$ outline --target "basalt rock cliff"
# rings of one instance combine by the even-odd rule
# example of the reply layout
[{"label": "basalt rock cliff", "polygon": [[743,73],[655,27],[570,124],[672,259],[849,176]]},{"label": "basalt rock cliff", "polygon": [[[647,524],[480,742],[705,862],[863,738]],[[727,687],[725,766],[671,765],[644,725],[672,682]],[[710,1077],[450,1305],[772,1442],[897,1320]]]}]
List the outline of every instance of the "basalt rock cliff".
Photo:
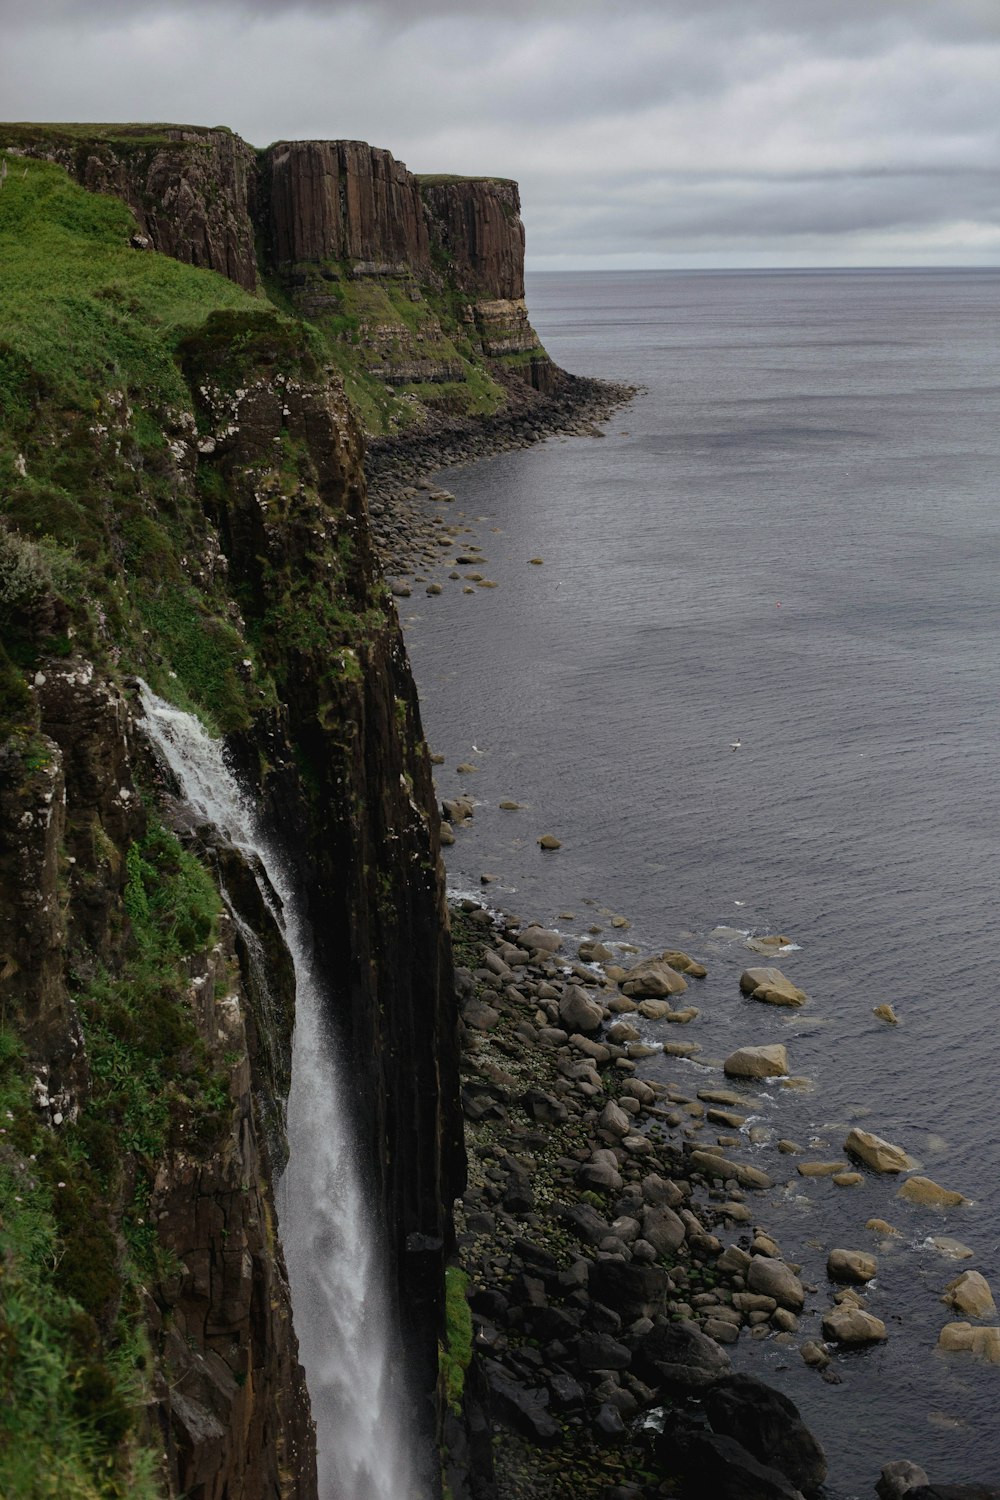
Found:
[{"label": "basalt rock cliff", "polygon": [[[21,128],[0,195],[0,243],[7,289],[0,339],[0,1299],[0,1491],[13,1500],[39,1495],[307,1499],[315,1493],[313,1438],[274,1209],[293,1006],[285,946],[241,854],[192,818],[143,737],[136,676],[221,734],[295,871],[313,926],[335,1026],[353,1062],[354,1107],[388,1244],[388,1269],[426,1453],[435,1443],[451,1205],[464,1180],[453,985],[431,769],[402,638],[368,533],[360,423],[317,331],[245,289],[255,278],[240,203],[254,204],[260,167],[228,133],[178,131],[152,142],[28,140]],[[271,979],[262,992],[244,933],[252,929]],[[125,201],[87,193],[46,155]],[[175,223],[155,173],[173,176]],[[190,264],[142,247],[148,237]]]},{"label": "basalt rock cliff", "polygon": [[134,243],[224,275],[250,292],[266,284],[315,327],[346,384],[367,432],[377,434],[411,431],[469,416],[483,417],[563,387],[569,379],[550,362],[527,316],[523,279],[524,235],[516,183],[499,178],[417,177],[387,151],[354,141],[283,141],[257,152],[228,130],[173,126],[0,126],[0,150],[59,161],[84,187],[123,198],[135,215]]}]

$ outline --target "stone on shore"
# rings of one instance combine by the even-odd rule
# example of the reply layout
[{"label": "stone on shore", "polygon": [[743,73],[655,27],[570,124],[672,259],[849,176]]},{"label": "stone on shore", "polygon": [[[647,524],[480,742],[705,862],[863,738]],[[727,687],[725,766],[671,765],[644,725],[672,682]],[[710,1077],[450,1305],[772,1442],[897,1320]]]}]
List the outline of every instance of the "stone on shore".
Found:
[{"label": "stone on shore", "polygon": [[626,995],[635,998],[659,999],[686,991],[687,983],[683,976],[662,959],[650,958],[639,963],[628,970],[622,989]]},{"label": "stone on shore", "polygon": [[778,1305],[797,1313],[804,1307],[805,1295],[803,1284],[785,1263],[769,1256],[755,1255],[746,1273],[747,1286],[750,1291],[773,1298]]},{"label": "stone on shore", "polygon": [[913,1164],[912,1160],[902,1148],[891,1144],[879,1136],[855,1127],[849,1133],[844,1145],[845,1152],[859,1159],[874,1170],[881,1173],[897,1173],[909,1169]]},{"label": "stone on shore", "polygon": [[822,1322],[823,1333],[828,1340],[849,1345],[860,1345],[883,1341],[887,1338],[885,1324],[875,1316],[849,1303],[845,1303],[831,1309],[824,1314]]},{"label": "stone on shore", "polygon": [[823,1448],[806,1426],[793,1402],[783,1394],[751,1375],[735,1374],[721,1377],[707,1392],[703,1403],[713,1431],[734,1439],[762,1463],[773,1466],[802,1491],[811,1491],[823,1484],[828,1471]]},{"label": "stone on shore", "polygon": [[686,1391],[704,1389],[712,1385],[719,1376],[729,1373],[731,1366],[729,1357],[721,1346],[702,1332],[694,1323],[686,1321],[656,1326],[639,1341],[635,1356],[635,1367],[644,1379],[647,1375],[653,1382]]},{"label": "stone on shore", "polygon": [[952,1280],[946,1287],[942,1301],[969,1317],[986,1318],[995,1316],[997,1310],[989,1284],[981,1273],[974,1271],[967,1271]]},{"label": "stone on shore", "polygon": [[572,985],[567,988],[559,1006],[559,1015],[561,1023],[570,1033],[579,1032],[587,1034],[596,1032],[602,1023],[604,1016],[603,1007],[593,1000],[580,986]]},{"label": "stone on shore", "polygon": [[546,834],[538,838],[537,842],[541,849],[548,851],[556,850],[562,847],[561,840],[550,834]]},{"label": "stone on shore", "polygon": [[665,963],[678,972],[696,978],[706,977],[708,971],[704,965],[681,950],[666,950],[660,956],[661,961]]},{"label": "stone on shore", "polygon": [[871,1281],[877,1275],[877,1261],[875,1257],[863,1251],[835,1248],[829,1252],[827,1264],[827,1273],[831,1280],[842,1282],[861,1284]]},{"label": "stone on shore", "polygon": [[973,1258],[974,1253],[972,1249],[956,1238],[948,1236],[930,1236],[928,1242],[942,1255],[955,1260],[964,1260]]},{"label": "stone on shore", "polygon": [[780,1077],[787,1076],[788,1072],[787,1054],[784,1045],[777,1044],[764,1046],[752,1046],[739,1049],[726,1058],[724,1064],[724,1071],[727,1076],[751,1078]]},{"label": "stone on shore", "polygon": [[943,1188],[925,1176],[914,1175],[905,1180],[897,1192],[896,1196],[905,1200],[919,1205],[948,1207],[961,1205],[970,1202],[961,1193]]},{"label": "stone on shore", "polygon": [[747,969],[742,974],[739,981],[742,992],[753,999],[774,1005],[788,1007],[798,1007],[806,1003],[808,996],[776,968],[765,967]]}]

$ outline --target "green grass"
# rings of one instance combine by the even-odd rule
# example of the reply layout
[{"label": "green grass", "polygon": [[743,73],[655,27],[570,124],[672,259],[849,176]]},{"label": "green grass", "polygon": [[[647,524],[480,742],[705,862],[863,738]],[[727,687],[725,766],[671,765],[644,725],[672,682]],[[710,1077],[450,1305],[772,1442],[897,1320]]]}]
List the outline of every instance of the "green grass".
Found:
[{"label": "green grass", "polygon": [[471,1361],[473,1331],[471,1314],[466,1295],[469,1279],[468,1275],[455,1265],[446,1268],[445,1303],[446,1332],[444,1341],[439,1345],[439,1364],[444,1381],[445,1397],[454,1414],[460,1416],[466,1372]]}]

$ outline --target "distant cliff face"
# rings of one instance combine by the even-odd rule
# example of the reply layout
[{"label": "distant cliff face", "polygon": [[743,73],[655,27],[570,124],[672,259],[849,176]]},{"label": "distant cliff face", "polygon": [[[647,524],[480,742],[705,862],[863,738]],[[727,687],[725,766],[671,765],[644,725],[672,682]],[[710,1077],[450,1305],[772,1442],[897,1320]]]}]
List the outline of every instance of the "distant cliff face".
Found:
[{"label": "distant cliff face", "polygon": [[418,182],[388,151],[355,141],[278,142],[264,154],[262,171],[268,207],[267,216],[272,260],[278,268],[310,261],[345,261],[355,270],[374,274],[410,274],[426,276],[430,269],[429,237]]},{"label": "distant cliff face", "polygon": [[510,180],[482,178],[442,178],[426,177],[419,179],[422,195],[430,217],[433,241],[447,264],[453,284],[473,297],[489,301],[521,301],[524,297],[524,228],[520,216],[520,200],[517,184]]},{"label": "distant cliff face", "polygon": [[89,190],[116,195],[127,203],[136,217],[135,243],[219,272],[249,291],[257,288],[261,271],[276,280],[299,313],[318,327],[369,435],[412,431],[450,419],[497,414],[509,405],[511,389],[555,390],[562,377],[541,346],[524,303],[524,232],[516,183],[500,179],[417,177],[387,151],[354,141],[282,141],[258,153],[229,131],[173,126],[0,126],[0,149],[55,159]]}]

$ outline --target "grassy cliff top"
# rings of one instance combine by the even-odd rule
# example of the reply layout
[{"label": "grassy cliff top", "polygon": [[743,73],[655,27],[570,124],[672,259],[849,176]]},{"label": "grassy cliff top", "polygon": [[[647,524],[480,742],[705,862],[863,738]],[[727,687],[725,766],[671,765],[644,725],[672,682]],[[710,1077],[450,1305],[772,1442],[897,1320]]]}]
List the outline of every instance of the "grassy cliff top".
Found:
[{"label": "grassy cliff top", "polygon": [[469,184],[484,183],[516,187],[518,183],[513,179],[490,175],[428,174],[414,174],[421,187],[432,187],[453,184]]},{"label": "grassy cliff top", "polygon": [[227,126],[210,127],[162,122],[112,123],[40,122],[0,122],[0,144],[11,147],[32,146],[49,143],[56,145],[77,145],[82,142],[95,141],[137,146],[173,143],[173,133],[182,132],[187,135],[235,134]]}]

